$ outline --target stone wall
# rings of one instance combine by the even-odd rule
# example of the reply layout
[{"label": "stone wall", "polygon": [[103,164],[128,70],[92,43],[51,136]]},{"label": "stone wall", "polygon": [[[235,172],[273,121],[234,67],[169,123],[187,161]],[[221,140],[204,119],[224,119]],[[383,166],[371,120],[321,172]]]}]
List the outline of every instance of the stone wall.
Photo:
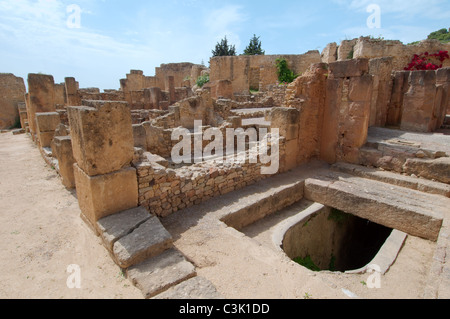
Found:
[{"label": "stone wall", "polygon": [[238,164],[210,162],[205,162],[188,167],[179,168],[175,170],[166,168],[154,162],[141,162],[136,166],[137,168],[139,191],[139,205],[147,208],[150,212],[162,217],[167,216],[181,209],[202,203],[214,197],[225,194],[252,184],[262,179],[267,175],[260,175],[261,164]]},{"label": "stone wall", "polygon": [[296,141],[293,137],[291,142],[286,141],[286,154],[295,154],[291,165],[305,163],[314,158],[318,158],[330,163],[339,161],[355,163],[358,161],[359,149],[366,143],[368,131],[373,88],[373,75],[369,74],[369,59],[356,59],[334,62],[327,64],[323,63],[312,65],[309,71],[292,83],[288,88],[285,105],[298,110],[298,117],[297,128],[292,122],[292,134],[298,133]]},{"label": "stone wall", "polygon": [[301,55],[273,55],[243,56],[213,57],[210,61],[210,79],[212,82],[220,80],[227,80],[231,81],[233,89],[233,94],[237,95],[248,94],[250,89],[256,89],[256,79],[259,79],[259,85],[258,90],[262,92],[266,91],[268,86],[277,84],[278,80],[277,71],[275,60],[278,58],[285,58],[288,62],[289,68],[293,70],[296,74],[300,74],[306,71],[312,63],[320,62],[320,53],[317,51],[310,51]]},{"label": "stone wall", "polygon": [[[436,71],[413,71],[405,73],[401,72],[399,77],[405,87],[399,92],[404,94],[399,97],[392,100],[402,100],[401,118],[397,118],[398,122],[389,121],[393,124],[399,125],[402,130],[421,132],[433,132],[440,128],[444,123],[449,100],[450,68],[443,68]],[[407,84],[403,76],[408,77]]]},{"label": "stone wall", "polygon": [[[444,44],[437,40],[425,40],[413,45],[406,45],[397,40],[386,40],[367,37],[362,37],[355,39],[342,41],[340,45],[336,45],[336,43],[332,43],[326,46],[322,53],[322,62],[327,63],[337,61],[341,61],[352,58],[366,58],[370,59],[377,58],[392,57],[392,64],[393,70],[402,70],[408,65],[415,54],[421,54],[426,52],[435,53],[441,50],[450,51],[450,43]],[[443,68],[450,66],[450,59],[444,62]]]},{"label": "stone wall", "polygon": [[13,126],[19,117],[18,104],[26,101],[24,96],[26,92],[24,81],[23,79],[12,74],[8,74],[0,73],[0,129],[7,129]]}]

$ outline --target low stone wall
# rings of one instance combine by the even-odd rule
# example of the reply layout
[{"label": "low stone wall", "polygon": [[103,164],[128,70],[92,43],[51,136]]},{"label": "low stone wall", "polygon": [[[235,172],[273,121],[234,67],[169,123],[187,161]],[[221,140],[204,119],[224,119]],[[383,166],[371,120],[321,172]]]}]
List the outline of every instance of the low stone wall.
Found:
[{"label": "low stone wall", "polygon": [[262,163],[252,164],[248,163],[244,164],[232,163],[219,163],[215,161],[209,161],[187,167],[183,167],[175,170],[166,168],[154,162],[141,162],[136,165],[138,178],[139,196],[139,205],[145,207],[158,216],[164,217],[184,208],[199,204],[215,197],[243,188],[271,175],[260,175]]}]

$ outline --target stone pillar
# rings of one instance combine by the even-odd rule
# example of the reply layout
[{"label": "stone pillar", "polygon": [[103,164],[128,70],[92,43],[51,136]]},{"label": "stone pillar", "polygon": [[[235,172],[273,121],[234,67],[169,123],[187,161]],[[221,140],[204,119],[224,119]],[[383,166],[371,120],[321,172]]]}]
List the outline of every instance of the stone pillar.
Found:
[{"label": "stone pillar", "polygon": [[393,68],[393,57],[384,57],[382,58],[377,58],[369,60],[369,72],[373,77],[373,91],[371,104],[370,125],[371,126],[385,127],[387,120],[388,107],[392,92],[392,80],[391,75]]},{"label": "stone pillar", "polygon": [[31,133],[34,135],[37,133],[36,120],[36,113],[55,112],[56,110],[55,104],[54,89],[54,80],[53,76],[49,75],[37,74],[28,74],[28,86],[29,102],[28,119]]},{"label": "stone pillar", "polygon": [[176,102],[175,91],[175,81],[174,76],[168,76],[168,81],[169,99],[169,103],[170,105]]},{"label": "stone pillar", "polygon": [[71,77],[66,77],[68,78],[65,78],[66,101],[66,105],[69,106],[77,106],[81,104],[80,95],[79,97],[78,90],[78,86],[76,81],[75,78]]},{"label": "stone pillar", "polygon": [[450,68],[444,68],[437,70],[436,83],[439,95],[437,95],[436,102],[436,116],[437,116],[435,128],[438,129],[444,125],[446,114],[450,114]]},{"label": "stone pillar", "polygon": [[78,198],[83,217],[95,228],[96,222],[101,218],[138,206],[138,190],[136,170],[130,166],[134,155],[134,142],[131,115],[127,102],[97,101],[81,101],[86,106],[69,107],[68,112],[71,131],[73,154],[76,164],[74,164],[74,174]]},{"label": "stone pillar", "polygon": [[55,133],[56,128],[60,125],[60,118],[59,113],[55,112],[49,112],[47,113],[36,113],[37,136],[39,143],[42,148],[46,147],[50,147]]},{"label": "stone pillar", "polygon": [[160,109],[161,93],[161,89],[157,87],[153,87],[149,89],[150,95],[150,103],[151,109],[155,109],[159,110]]},{"label": "stone pillar", "polygon": [[62,179],[62,182],[65,187],[69,189],[75,189],[74,166],[74,161],[72,148],[71,137],[69,136],[55,136],[52,145],[52,152],[58,161],[59,173]]},{"label": "stone pillar", "polygon": [[340,61],[328,64],[330,72],[327,84],[327,94],[324,113],[323,128],[321,143],[321,159],[331,163],[339,161],[354,163],[359,163],[359,150],[367,141],[373,85],[373,76],[369,74],[369,59],[355,59],[353,60]]},{"label": "stone pillar", "polygon": [[293,108],[280,107],[276,107],[271,110],[270,119],[271,117],[271,129],[279,129],[280,137],[284,137],[286,142],[285,149],[285,157],[280,159],[280,166],[283,171],[287,171],[296,167],[297,165],[297,160],[299,152],[298,143],[299,127],[299,123],[300,113],[297,109]]},{"label": "stone pillar", "polygon": [[408,82],[409,90],[405,93],[403,101],[403,110],[400,128],[405,131],[428,132],[432,132],[436,129],[433,124],[436,118],[435,99],[437,90],[436,85],[436,71],[414,71],[409,73],[409,78]]},{"label": "stone pillar", "polygon": [[28,117],[27,113],[26,104],[25,102],[22,102],[18,104],[18,108],[21,125],[22,128],[26,130],[28,127]]},{"label": "stone pillar", "polygon": [[403,101],[404,95],[408,90],[408,85],[409,71],[398,71],[393,74],[392,79],[392,89],[390,101],[387,111],[386,125],[393,126],[400,126],[403,110]]}]

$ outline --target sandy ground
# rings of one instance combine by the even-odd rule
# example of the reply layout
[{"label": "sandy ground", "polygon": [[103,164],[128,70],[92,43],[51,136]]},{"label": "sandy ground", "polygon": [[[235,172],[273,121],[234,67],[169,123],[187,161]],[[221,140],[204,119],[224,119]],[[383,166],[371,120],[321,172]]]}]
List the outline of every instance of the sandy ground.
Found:
[{"label": "sandy ground", "polygon": [[[131,285],[130,281],[123,276],[120,269],[112,260],[100,241],[80,218],[80,211],[75,193],[67,190],[63,187],[56,172],[46,165],[37,148],[27,135],[14,136],[10,133],[0,134],[0,269],[0,299],[34,299],[38,298],[51,299],[142,299],[141,291]],[[67,279],[75,278],[76,272],[68,272],[69,265],[79,265],[81,288],[68,288]],[[75,283],[74,279],[68,282]]]}]

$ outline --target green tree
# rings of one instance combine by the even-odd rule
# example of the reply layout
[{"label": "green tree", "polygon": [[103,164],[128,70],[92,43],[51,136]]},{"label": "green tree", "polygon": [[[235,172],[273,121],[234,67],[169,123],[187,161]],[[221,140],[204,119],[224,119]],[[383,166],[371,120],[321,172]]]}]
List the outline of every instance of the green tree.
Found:
[{"label": "green tree", "polygon": [[253,38],[251,39],[249,44],[245,50],[244,51],[244,55],[264,55],[266,51],[262,50],[261,45],[260,37],[258,37],[254,34]]},{"label": "green tree", "polygon": [[216,44],[215,50],[212,51],[213,57],[222,56],[235,56],[236,54],[236,50],[234,45],[229,45],[226,36],[220,42]]},{"label": "green tree", "polygon": [[436,39],[444,43],[450,42],[450,31],[444,28],[437,31],[431,33],[428,37],[428,39]]}]

